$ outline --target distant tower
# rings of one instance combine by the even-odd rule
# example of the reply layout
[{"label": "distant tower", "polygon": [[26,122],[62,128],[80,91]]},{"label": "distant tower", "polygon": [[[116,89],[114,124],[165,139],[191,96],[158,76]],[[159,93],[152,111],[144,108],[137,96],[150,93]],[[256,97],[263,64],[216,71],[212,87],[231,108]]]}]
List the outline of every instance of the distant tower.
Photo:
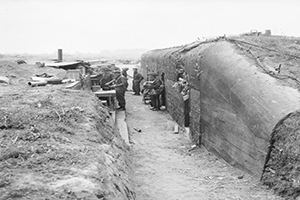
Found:
[{"label": "distant tower", "polygon": [[272,30],[269,29],[265,30],[265,34],[263,35],[267,36],[271,36],[271,31]]},{"label": "distant tower", "polygon": [[58,49],[58,62],[62,62],[63,60],[63,50],[62,49]]}]

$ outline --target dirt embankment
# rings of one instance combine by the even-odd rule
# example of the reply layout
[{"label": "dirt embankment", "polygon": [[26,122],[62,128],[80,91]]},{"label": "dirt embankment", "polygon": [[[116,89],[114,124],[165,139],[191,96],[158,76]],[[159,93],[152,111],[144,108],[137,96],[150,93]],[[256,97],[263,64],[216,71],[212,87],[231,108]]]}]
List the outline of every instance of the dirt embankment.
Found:
[{"label": "dirt embankment", "polygon": [[240,48],[251,58],[256,60],[256,64],[265,72],[273,77],[286,82],[290,86],[300,89],[300,38],[295,37],[275,36],[240,36],[228,39],[233,42]]},{"label": "dirt embankment", "polygon": [[[37,88],[32,88],[23,85],[21,80],[27,80],[26,72],[17,74],[16,70],[8,70],[6,66],[1,66],[0,71],[15,74],[15,81],[10,85],[0,85],[0,190],[0,199],[100,199],[113,200],[134,199],[134,195],[128,181],[128,175],[129,169],[126,155],[128,150],[117,132],[114,128],[110,114],[98,101],[91,92],[63,90],[58,86],[48,86]],[[44,73],[48,69],[38,70],[31,73],[27,72],[30,76],[37,72]],[[28,67],[37,69],[32,65]],[[52,73],[60,73],[59,70]],[[16,69],[17,66],[11,66]]]},{"label": "dirt embankment", "polygon": [[267,160],[264,173],[262,179],[264,183],[275,190],[275,192],[282,196],[294,199],[300,195],[300,128],[300,111],[290,114],[280,121],[275,128],[272,134],[271,145],[269,154]]}]

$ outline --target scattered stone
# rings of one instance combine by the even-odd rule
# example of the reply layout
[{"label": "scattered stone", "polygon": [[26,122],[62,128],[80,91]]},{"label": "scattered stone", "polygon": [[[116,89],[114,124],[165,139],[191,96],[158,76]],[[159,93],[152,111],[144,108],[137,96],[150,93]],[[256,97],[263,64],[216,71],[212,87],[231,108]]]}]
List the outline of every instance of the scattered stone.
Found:
[{"label": "scattered stone", "polygon": [[8,78],[4,76],[0,76],[0,83],[4,83],[9,84],[10,82],[9,78]]},{"label": "scattered stone", "polygon": [[197,147],[197,145],[192,145],[190,149],[188,150],[189,152],[195,150]]},{"label": "scattered stone", "polygon": [[177,123],[176,123],[174,127],[174,134],[178,134],[179,132],[179,127]]},{"label": "scattered stone", "polygon": [[25,61],[21,59],[20,59],[16,61],[18,65],[19,64],[27,64],[26,61]]},{"label": "scattered stone", "polygon": [[141,131],[142,133],[142,130],[138,128],[134,128],[134,130],[140,133]]},{"label": "scattered stone", "polygon": [[45,67],[45,63],[37,62],[34,64],[38,67]]},{"label": "scattered stone", "polygon": [[238,175],[238,179],[243,179],[244,177],[244,175],[240,175],[239,177]]}]

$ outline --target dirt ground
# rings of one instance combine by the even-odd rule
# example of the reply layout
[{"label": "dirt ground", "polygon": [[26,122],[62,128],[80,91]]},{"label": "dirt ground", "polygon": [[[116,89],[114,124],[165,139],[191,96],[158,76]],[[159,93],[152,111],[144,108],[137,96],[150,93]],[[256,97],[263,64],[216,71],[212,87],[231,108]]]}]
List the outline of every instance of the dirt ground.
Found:
[{"label": "dirt ground", "polygon": [[[279,200],[281,198],[273,194],[273,192],[262,185],[257,179],[242,171],[231,166],[223,160],[210,153],[203,147],[191,150],[191,143],[187,136],[183,134],[173,134],[173,128],[174,124],[167,112],[159,111],[160,112],[151,111],[147,106],[143,104],[140,96],[133,96],[127,93],[127,122],[128,122],[132,145],[131,150],[131,155],[133,162],[133,179],[137,200],[195,200],[215,200],[219,199],[234,200]],[[141,132],[135,131],[141,128]]]},{"label": "dirt ground", "polygon": [[0,200],[17,199],[52,199],[89,199],[115,200],[134,199],[134,193],[129,184],[128,175],[129,169],[127,155],[128,149],[113,125],[112,119],[107,109],[103,107],[91,92],[67,90],[63,89],[61,85],[50,85],[32,88],[26,85],[28,78],[36,73],[43,73],[60,74],[64,71],[51,68],[40,68],[30,65],[16,65],[11,62],[0,62],[0,73],[4,76],[11,76],[12,82],[8,85],[0,82]]}]

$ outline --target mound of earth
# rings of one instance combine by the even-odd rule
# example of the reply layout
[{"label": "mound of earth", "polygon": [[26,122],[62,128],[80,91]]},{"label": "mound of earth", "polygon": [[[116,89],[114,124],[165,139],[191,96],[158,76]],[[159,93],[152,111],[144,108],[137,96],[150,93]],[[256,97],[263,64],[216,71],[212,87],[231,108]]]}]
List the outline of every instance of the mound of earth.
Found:
[{"label": "mound of earth", "polygon": [[300,195],[300,127],[300,111],[293,113],[289,114],[288,116],[278,123],[273,132],[270,150],[262,180],[264,183],[275,190],[275,192],[282,196],[295,199]]},{"label": "mound of earth", "polygon": [[[50,75],[54,76],[58,78],[64,78],[66,75],[66,71],[61,69],[57,69],[49,67],[45,67],[41,68],[36,66],[36,65],[25,64],[19,65],[17,63],[10,61],[0,61],[0,77],[4,77],[9,79],[9,84],[3,83],[0,82],[0,86],[1,88],[0,92],[0,96],[4,95],[8,93],[18,93],[22,91],[25,91],[29,89],[28,85],[28,81],[30,81],[32,77],[38,74],[41,74],[46,73]],[[57,88],[59,87],[51,86],[45,86],[49,89]]]},{"label": "mound of earth", "polygon": [[300,89],[300,38],[295,37],[277,36],[240,36],[229,38],[229,41],[233,42],[245,52],[245,54],[252,58],[256,60],[258,66],[260,66],[263,71],[278,79],[286,81],[288,85],[298,89]]},{"label": "mound of earth", "polygon": [[26,64],[19,65],[14,62],[10,61],[0,61],[0,76],[5,76],[11,79],[11,83],[14,85],[20,85],[25,83],[25,85],[29,79],[33,76],[37,74],[47,73],[47,74],[55,76],[59,78],[64,78],[66,74],[66,70],[49,67],[37,67],[36,65]]},{"label": "mound of earth", "polygon": [[[0,85],[0,199],[101,199],[112,200],[135,199],[128,180],[129,166],[128,168],[127,148],[114,126],[112,118],[108,112],[91,92],[84,91],[62,90],[60,85],[32,88],[17,81],[9,85]],[[15,74],[15,80],[26,80],[35,73],[45,73],[60,74],[60,70],[48,68],[39,69],[34,66],[26,65],[10,65],[11,70],[8,65],[0,67],[0,73]]]}]

